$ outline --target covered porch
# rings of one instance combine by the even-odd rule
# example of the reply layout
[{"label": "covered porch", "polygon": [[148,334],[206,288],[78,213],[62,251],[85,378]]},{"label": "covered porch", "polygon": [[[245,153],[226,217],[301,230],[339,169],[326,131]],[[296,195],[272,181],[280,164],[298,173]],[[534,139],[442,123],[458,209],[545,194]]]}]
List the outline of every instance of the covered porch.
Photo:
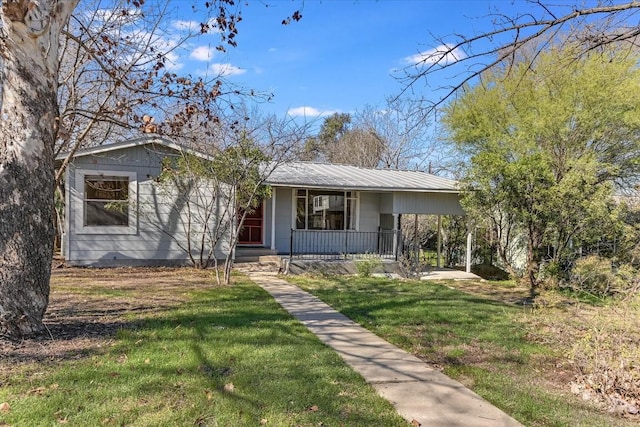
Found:
[{"label": "covered porch", "polygon": [[[394,228],[375,231],[333,230],[301,230],[291,229],[289,261],[296,260],[361,260],[369,258],[376,258],[398,262],[401,257],[421,257],[433,269],[443,269],[444,265],[442,234],[442,215],[437,215],[437,241],[435,253],[427,255],[422,249],[419,243],[409,236],[404,236],[399,226],[400,214],[397,218],[393,218]],[[471,273],[471,250],[472,236],[468,227],[467,230],[466,246],[464,250],[465,272]],[[418,215],[414,215],[417,228]]]},{"label": "covered porch", "polygon": [[[442,218],[451,215],[464,216],[457,181],[418,171],[407,171],[363,168],[354,166],[306,162],[280,164],[266,181],[273,189],[271,198],[265,201],[263,245],[279,255],[295,259],[354,259],[374,256],[382,259],[397,261],[409,250],[416,247],[415,240],[402,235],[401,218],[409,218],[413,215],[426,216],[437,220],[437,235],[442,236]],[[432,265],[435,269],[442,267],[442,239],[438,237],[435,259]],[[470,271],[471,235],[467,229],[466,255],[466,269]]]}]

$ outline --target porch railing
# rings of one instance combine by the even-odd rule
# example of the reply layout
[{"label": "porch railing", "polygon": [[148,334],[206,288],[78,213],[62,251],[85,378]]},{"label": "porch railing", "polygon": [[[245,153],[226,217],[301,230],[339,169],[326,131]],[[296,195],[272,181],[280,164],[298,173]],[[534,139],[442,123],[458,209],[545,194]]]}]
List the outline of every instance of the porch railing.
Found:
[{"label": "porch railing", "polygon": [[397,260],[397,252],[401,246],[401,231],[384,230],[369,232],[334,230],[292,230],[290,243],[291,258],[300,259],[344,259],[365,258],[369,256],[373,256]]}]

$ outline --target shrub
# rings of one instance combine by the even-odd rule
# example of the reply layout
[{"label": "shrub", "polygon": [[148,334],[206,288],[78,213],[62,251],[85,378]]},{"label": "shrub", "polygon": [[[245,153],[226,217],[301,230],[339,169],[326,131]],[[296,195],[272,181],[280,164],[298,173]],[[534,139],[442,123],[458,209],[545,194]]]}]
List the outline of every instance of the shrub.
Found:
[{"label": "shrub", "polygon": [[356,269],[361,277],[370,277],[372,273],[382,265],[382,261],[376,257],[371,257],[360,260],[354,262]]},{"label": "shrub", "polygon": [[567,275],[566,268],[562,267],[559,261],[555,260],[551,260],[542,264],[540,270],[538,277],[541,283],[541,287],[548,290],[553,289],[557,289],[561,283],[567,279]]},{"label": "shrub", "polygon": [[640,413],[640,365],[637,358],[640,353],[640,295],[636,286],[635,293],[629,292],[624,298],[616,299],[608,298],[605,304],[592,305],[569,300],[561,293],[554,291],[544,291],[537,297],[531,313],[525,313],[524,318],[530,329],[528,336],[533,341],[554,347],[566,355],[570,366],[575,368],[575,375],[571,382],[571,392],[586,400],[599,403],[609,411],[613,413],[632,416]]},{"label": "shrub", "polygon": [[591,255],[577,260],[572,270],[570,282],[570,287],[580,292],[584,292],[590,294],[600,297],[617,296],[626,294],[635,286],[637,279],[637,271],[629,264],[624,264],[616,268],[612,264],[611,260],[594,255]]}]

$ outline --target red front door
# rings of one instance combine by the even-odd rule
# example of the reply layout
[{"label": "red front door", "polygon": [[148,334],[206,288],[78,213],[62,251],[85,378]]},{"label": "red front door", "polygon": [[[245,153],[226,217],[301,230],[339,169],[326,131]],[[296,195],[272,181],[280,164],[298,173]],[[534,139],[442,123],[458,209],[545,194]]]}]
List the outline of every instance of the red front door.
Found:
[{"label": "red front door", "polygon": [[[242,230],[240,232],[238,243],[241,244],[246,244],[261,245],[263,242],[263,226],[264,218],[262,201],[259,206],[251,213],[247,213],[244,222]],[[242,213],[241,211],[240,216],[241,218]]]}]

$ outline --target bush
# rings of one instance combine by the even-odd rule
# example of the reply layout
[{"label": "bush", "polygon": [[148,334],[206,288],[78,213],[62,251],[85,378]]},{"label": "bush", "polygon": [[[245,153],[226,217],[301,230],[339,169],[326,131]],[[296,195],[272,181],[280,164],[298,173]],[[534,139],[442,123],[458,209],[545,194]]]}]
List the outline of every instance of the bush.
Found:
[{"label": "bush", "polygon": [[624,264],[616,268],[612,265],[611,260],[594,255],[581,258],[576,261],[571,273],[570,286],[574,290],[594,295],[598,297],[604,297],[625,295],[637,285],[637,276],[638,272],[629,264]]},{"label": "bush", "polygon": [[376,257],[372,257],[360,260],[354,262],[356,269],[361,277],[370,277],[372,273],[382,265],[382,261]]},{"label": "bush", "polygon": [[545,345],[566,356],[568,364],[564,365],[562,358],[557,366],[564,366],[575,373],[570,384],[570,391],[584,400],[599,404],[610,412],[622,415],[633,416],[640,412],[640,364],[637,359],[640,352],[640,296],[636,287],[636,293],[630,292],[624,298],[616,299],[608,298],[605,304],[592,305],[567,299],[565,295],[556,291],[543,291],[537,299],[530,312],[524,311],[523,321],[528,325],[528,338],[533,341]]},{"label": "bush", "polygon": [[563,281],[564,283],[568,278],[567,269],[562,266],[558,260],[551,260],[550,261],[542,263],[540,267],[540,271],[538,277],[541,283],[541,288],[546,290],[557,289]]}]

